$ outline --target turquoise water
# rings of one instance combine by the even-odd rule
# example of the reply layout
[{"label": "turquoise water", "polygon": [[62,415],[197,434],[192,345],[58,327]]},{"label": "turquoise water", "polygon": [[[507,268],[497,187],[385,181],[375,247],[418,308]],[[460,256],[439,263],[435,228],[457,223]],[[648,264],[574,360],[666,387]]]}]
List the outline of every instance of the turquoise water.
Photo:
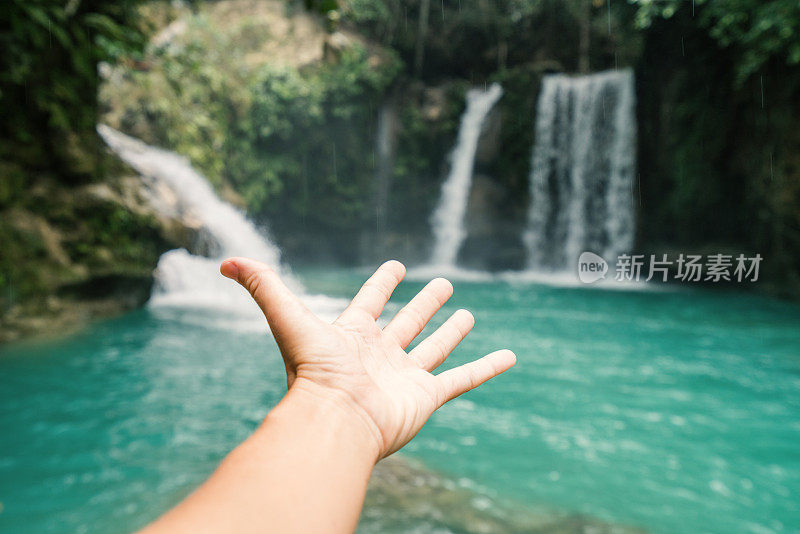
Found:
[{"label": "turquoise water", "polygon": [[[447,313],[463,306],[475,312],[477,327],[451,358],[453,365],[497,348],[510,347],[520,360],[512,371],[440,410],[404,452],[465,486],[520,507],[547,508],[560,513],[580,513],[657,532],[798,532],[800,514],[800,306],[734,293],[605,291],[495,282],[458,282]],[[215,327],[215,314],[184,311],[141,310],[58,342],[18,345],[0,348],[0,532],[125,532],[140,526],[172,505],[206,477],[223,455],[254,428],[285,390],[283,367],[269,337]],[[349,271],[307,271],[303,279],[311,289],[335,296],[350,296],[365,273]],[[412,281],[401,286],[392,302],[400,304],[423,285]]]}]

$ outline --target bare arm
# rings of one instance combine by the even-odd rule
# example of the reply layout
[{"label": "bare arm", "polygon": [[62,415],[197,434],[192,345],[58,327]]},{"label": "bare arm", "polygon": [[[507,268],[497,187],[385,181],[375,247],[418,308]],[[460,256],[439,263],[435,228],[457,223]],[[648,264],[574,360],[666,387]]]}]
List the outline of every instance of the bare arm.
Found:
[{"label": "bare arm", "polygon": [[286,364],[289,391],[251,437],[234,450],[202,486],[178,506],[143,531],[148,534],[192,532],[289,532],[342,533],[355,531],[372,468],[378,460],[398,450],[416,435],[430,415],[441,405],[515,365],[515,355],[504,349],[437,375],[431,374],[472,328],[474,321],[470,313],[461,309],[411,352],[404,351],[453,292],[451,284],[440,278],[432,281],[382,329],[375,323],[392,292],[406,272],[400,262],[387,262],[367,281],[341,316],[332,325],[319,320],[292,294],[269,267],[253,260],[234,258],[222,263],[221,272],[246,287],[264,313]]}]

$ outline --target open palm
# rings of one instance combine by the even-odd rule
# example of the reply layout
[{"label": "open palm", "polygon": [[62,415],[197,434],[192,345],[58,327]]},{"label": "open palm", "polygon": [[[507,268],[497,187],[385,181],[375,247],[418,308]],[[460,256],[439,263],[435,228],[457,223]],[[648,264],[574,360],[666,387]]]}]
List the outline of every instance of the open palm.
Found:
[{"label": "open palm", "polygon": [[470,331],[475,322],[467,310],[458,310],[438,329],[408,353],[405,349],[452,294],[452,284],[439,277],[427,284],[382,330],[376,322],[393,291],[405,275],[405,268],[398,261],[390,261],[382,265],[366,282],[343,313],[331,324],[319,319],[284,285],[275,271],[265,264],[245,258],[230,258],[221,265],[222,274],[236,280],[248,290],[263,312],[283,356],[289,388],[304,388],[329,400],[334,400],[363,421],[377,442],[380,457],[385,457],[399,449],[414,437],[434,411],[448,401],[512,367],[516,361],[513,352],[506,350],[497,351],[472,362],[436,375],[431,374]]}]

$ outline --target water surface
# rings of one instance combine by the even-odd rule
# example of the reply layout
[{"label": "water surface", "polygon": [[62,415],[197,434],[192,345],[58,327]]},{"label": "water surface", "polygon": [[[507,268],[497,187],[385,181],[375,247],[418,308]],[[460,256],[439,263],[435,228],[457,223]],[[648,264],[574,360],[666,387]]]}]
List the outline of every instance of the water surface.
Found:
[{"label": "water surface", "polygon": [[[456,282],[456,293],[445,312],[465,307],[474,312],[478,325],[445,366],[453,365],[503,346],[514,349],[520,362],[512,371],[441,409],[404,452],[474,493],[518,507],[587,515],[656,532],[794,532],[800,522],[800,339],[799,306],[736,293],[678,292],[619,292],[498,282]],[[223,313],[149,309],[97,324],[77,336],[55,342],[6,346],[0,358],[0,530],[6,532],[125,532],[141,526],[171,506],[207,476],[227,451],[252,430],[285,390],[284,368],[268,335],[232,328]],[[353,294],[366,272],[309,270],[301,276],[310,291],[343,297]],[[397,290],[393,310],[423,285],[410,281]],[[458,506],[481,506],[484,500],[472,499]]]}]

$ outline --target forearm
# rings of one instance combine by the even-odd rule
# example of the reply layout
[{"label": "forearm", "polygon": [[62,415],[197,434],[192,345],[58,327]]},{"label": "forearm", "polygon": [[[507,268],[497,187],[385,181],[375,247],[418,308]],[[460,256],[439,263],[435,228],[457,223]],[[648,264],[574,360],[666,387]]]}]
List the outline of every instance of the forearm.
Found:
[{"label": "forearm", "polygon": [[256,432],[229,455],[207,482],[181,504],[145,530],[147,534],[166,532],[302,532],[337,533],[352,532],[356,527],[371,470],[378,458],[377,444],[369,429],[341,403],[301,384],[295,384],[281,402],[270,412]]},{"label": "forearm", "polygon": [[252,436],[231,453],[204,485],[182,503],[146,529],[146,534],[211,532],[218,533],[303,533],[336,534],[352,532],[356,528],[372,468],[379,458],[395,452],[416,435],[429,416],[443,404],[515,365],[515,355],[509,351],[499,351],[436,375],[431,374],[471,329],[474,321],[468,311],[457,312],[410,353],[405,350],[452,293],[452,285],[444,279],[433,280],[382,329],[376,321],[406,270],[398,261],[385,262],[366,283],[332,325],[319,319],[283,284],[275,271],[265,264],[243,258],[233,258],[222,263],[220,272],[245,286],[262,309],[283,357],[292,388]]}]

